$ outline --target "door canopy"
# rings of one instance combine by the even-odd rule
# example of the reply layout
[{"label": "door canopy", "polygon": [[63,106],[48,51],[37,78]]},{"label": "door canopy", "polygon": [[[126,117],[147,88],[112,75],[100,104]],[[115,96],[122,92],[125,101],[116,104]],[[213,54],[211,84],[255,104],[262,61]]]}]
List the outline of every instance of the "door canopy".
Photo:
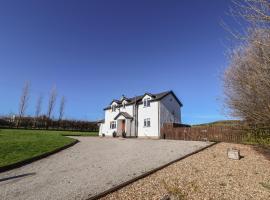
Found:
[{"label": "door canopy", "polygon": [[131,115],[126,112],[121,112],[113,119],[116,120],[121,116],[122,116],[126,119],[131,119],[132,121],[133,117]]}]

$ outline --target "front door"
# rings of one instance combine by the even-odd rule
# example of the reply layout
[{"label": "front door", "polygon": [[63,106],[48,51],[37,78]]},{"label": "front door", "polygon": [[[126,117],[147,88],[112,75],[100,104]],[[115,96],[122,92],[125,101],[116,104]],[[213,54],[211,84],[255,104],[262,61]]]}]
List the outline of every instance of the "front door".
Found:
[{"label": "front door", "polygon": [[125,123],[126,125],[125,120],[121,119],[120,118],[117,122],[117,136],[122,136],[122,133],[125,132]]},{"label": "front door", "polygon": [[121,127],[122,133],[125,132],[125,120],[122,120],[122,129]]}]

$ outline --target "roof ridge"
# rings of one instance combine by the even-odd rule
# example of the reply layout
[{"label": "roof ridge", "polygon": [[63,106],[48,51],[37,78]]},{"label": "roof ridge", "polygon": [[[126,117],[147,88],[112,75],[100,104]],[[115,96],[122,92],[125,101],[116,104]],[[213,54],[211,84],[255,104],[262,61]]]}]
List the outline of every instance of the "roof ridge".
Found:
[{"label": "roof ridge", "polygon": [[[182,106],[182,103],[181,102],[177,97],[173,91],[174,90],[169,90],[165,91],[157,93],[145,93],[142,95],[137,95],[133,97],[126,97],[128,100],[129,101],[128,104],[140,103],[140,102],[144,96],[148,94],[149,95],[153,97],[153,100],[159,100],[163,98],[169,94],[171,93],[176,99],[178,103]],[[115,101],[115,102],[120,103],[121,103],[121,100],[116,100],[114,99],[111,103]],[[110,106],[109,106],[104,109],[106,109],[110,108]],[[120,104],[119,106],[121,106]]]}]

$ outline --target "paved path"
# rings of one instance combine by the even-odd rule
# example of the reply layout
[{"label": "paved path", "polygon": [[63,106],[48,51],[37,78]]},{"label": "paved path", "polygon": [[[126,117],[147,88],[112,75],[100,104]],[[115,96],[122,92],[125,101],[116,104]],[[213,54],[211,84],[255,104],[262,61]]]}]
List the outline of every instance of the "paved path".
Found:
[{"label": "paved path", "polygon": [[0,173],[0,200],[8,200],[47,200],[51,199],[58,200],[85,199],[139,175],[183,156],[209,144],[204,142],[186,141],[134,139],[124,139],[89,137],[76,137],[80,142],[74,146],[51,156],[20,168],[4,173]]}]

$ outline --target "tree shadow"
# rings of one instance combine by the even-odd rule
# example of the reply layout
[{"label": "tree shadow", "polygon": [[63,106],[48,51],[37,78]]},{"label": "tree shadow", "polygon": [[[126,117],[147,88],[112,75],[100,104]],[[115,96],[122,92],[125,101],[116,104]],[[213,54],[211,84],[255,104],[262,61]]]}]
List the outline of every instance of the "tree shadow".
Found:
[{"label": "tree shadow", "polygon": [[255,146],[253,146],[253,149],[257,152],[263,155],[266,159],[270,161],[270,147]]},{"label": "tree shadow", "polygon": [[9,177],[3,178],[0,179],[0,183],[1,182],[13,179],[20,178],[22,177],[35,175],[37,173],[25,173],[27,174],[23,174]]}]

